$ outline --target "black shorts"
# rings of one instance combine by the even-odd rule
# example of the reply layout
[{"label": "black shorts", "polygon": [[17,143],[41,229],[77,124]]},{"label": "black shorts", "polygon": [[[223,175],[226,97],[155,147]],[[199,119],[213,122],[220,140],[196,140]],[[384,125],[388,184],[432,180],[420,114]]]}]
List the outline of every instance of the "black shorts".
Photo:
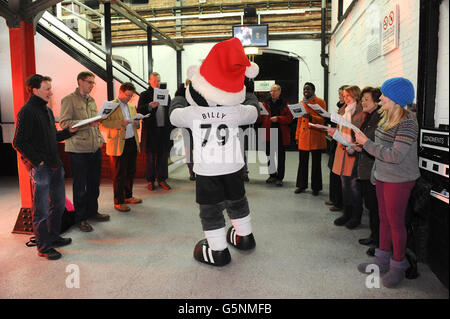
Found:
[{"label": "black shorts", "polygon": [[225,175],[213,176],[208,176],[196,175],[196,201],[198,204],[205,205],[217,204],[225,200],[237,200],[242,198],[245,194],[244,182],[242,178],[242,170],[237,171],[237,172]]}]

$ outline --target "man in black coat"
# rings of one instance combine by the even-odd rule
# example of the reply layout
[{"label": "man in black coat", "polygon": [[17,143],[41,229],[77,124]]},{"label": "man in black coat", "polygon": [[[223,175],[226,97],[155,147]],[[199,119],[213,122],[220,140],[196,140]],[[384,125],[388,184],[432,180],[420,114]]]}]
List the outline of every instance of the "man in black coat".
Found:
[{"label": "man in black coat", "polygon": [[170,105],[170,95],[167,105],[161,105],[158,101],[154,101],[154,89],[160,89],[161,76],[156,72],[152,72],[149,79],[150,87],[145,91],[141,93],[138,103],[138,112],[145,115],[150,113],[150,116],[143,121],[141,144],[146,153],[146,160],[147,166],[146,177],[148,184],[148,189],[153,191],[156,179],[161,187],[166,190],[172,189],[165,180],[168,178],[168,160],[170,145],[170,134],[172,127],[168,115],[168,105]]},{"label": "man in black coat", "polygon": [[69,127],[61,131],[56,130],[53,112],[47,105],[52,95],[51,84],[51,77],[34,74],[27,80],[26,84],[31,94],[30,98],[17,114],[16,128],[13,143],[14,148],[19,152],[24,163],[30,171],[32,187],[33,207],[32,223],[39,256],[52,260],[59,259],[62,255],[53,248],[67,245],[71,243],[71,238],[62,238],[60,234],[62,217],[65,207],[65,194],[64,169],[58,153],[57,142],[70,138],[77,130]]}]

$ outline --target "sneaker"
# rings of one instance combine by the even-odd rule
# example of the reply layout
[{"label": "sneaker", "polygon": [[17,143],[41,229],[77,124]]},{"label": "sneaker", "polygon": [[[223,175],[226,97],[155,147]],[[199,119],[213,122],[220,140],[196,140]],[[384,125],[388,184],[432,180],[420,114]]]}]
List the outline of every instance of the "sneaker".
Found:
[{"label": "sneaker", "polygon": [[72,240],[71,238],[66,238],[60,237],[53,241],[52,246],[56,247],[60,247],[65,246],[71,244]]},{"label": "sneaker", "polygon": [[56,260],[60,258],[61,258],[62,254],[57,251],[53,248],[51,248],[41,252],[39,251],[38,250],[38,254],[40,257],[44,257],[49,260]]},{"label": "sneaker", "polygon": [[91,217],[90,218],[90,219],[100,222],[109,221],[110,219],[110,215],[106,214],[102,214],[97,212],[96,214]]},{"label": "sneaker", "polygon": [[125,198],[125,203],[130,204],[135,204],[142,203],[142,199],[133,197],[129,198]]},{"label": "sneaker", "polygon": [[237,235],[236,231],[233,225],[228,230],[226,240],[227,238],[227,242],[236,248],[242,250],[250,250],[255,248],[256,244],[254,237],[252,233],[248,235],[244,236]]},{"label": "sneaker", "polygon": [[131,210],[130,209],[127,205],[123,204],[114,204],[114,208],[119,211],[123,212],[127,212]]},{"label": "sneaker", "polygon": [[148,182],[147,188],[149,189],[147,190],[153,191],[154,189],[154,183],[152,182]]},{"label": "sneaker", "polygon": [[209,248],[207,240],[203,239],[196,244],[193,255],[196,260],[200,262],[219,267],[223,266],[227,264],[231,261],[231,256],[229,252],[228,247],[221,251],[215,251]]},{"label": "sneaker", "polygon": [[93,227],[86,221],[83,221],[78,224],[79,229],[83,232],[89,232],[93,231]]},{"label": "sneaker", "polygon": [[166,190],[170,190],[171,188],[165,181],[161,181],[160,183],[159,181],[159,184],[162,188]]}]

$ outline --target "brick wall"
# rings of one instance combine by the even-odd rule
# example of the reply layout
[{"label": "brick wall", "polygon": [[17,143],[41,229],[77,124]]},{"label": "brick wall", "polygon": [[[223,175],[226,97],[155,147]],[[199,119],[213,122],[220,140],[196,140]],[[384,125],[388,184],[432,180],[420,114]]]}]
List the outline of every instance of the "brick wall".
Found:
[{"label": "brick wall", "polygon": [[[380,86],[386,79],[397,76],[409,78],[416,88],[417,76],[419,29],[419,0],[406,1],[402,0],[362,0],[357,3],[347,18],[336,31],[331,40],[328,47],[329,54],[330,78],[329,94],[331,107],[335,109],[338,98],[338,88],[343,84],[356,85],[362,88],[366,86]],[[399,48],[368,62],[367,53],[371,31],[377,23],[381,24],[385,8],[392,3],[399,3]],[[337,5],[337,0],[332,3]],[[333,13],[337,11],[334,7]]]}]

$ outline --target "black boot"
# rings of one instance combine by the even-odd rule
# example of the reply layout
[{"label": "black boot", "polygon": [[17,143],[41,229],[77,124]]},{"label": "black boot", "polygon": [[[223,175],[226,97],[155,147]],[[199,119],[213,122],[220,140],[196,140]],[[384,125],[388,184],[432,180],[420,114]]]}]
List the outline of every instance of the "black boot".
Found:
[{"label": "black boot", "polygon": [[419,275],[417,264],[417,258],[415,254],[411,250],[407,248],[406,251],[406,259],[407,259],[409,263],[409,267],[405,272],[405,277],[408,279],[416,279]]},{"label": "black boot", "polygon": [[362,207],[360,210],[359,208],[357,209],[353,208],[352,211],[352,215],[349,221],[345,224],[346,228],[351,229],[353,229],[360,225],[361,221],[362,211]]},{"label": "black boot", "polygon": [[346,224],[351,218],[352,214],[352,207],[350,206],[345,206],[344,208],[343,215],[335,220],[334,223],[337,226],[342,226]]}]

